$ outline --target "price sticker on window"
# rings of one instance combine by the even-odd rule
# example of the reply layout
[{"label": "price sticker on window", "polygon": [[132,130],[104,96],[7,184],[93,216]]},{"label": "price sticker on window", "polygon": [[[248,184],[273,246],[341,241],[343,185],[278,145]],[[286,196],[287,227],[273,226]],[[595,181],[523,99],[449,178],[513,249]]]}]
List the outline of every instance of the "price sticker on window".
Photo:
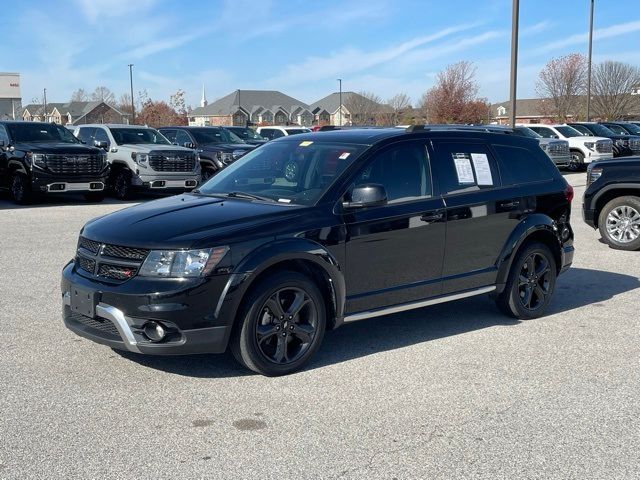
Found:
[{"label": "price sticker on window", "polygon": [[341,160],[345,160],[350,156],[350,152],[343,152],[338,158]]},{"label": "price sticker on window", "polygon": [[313,144],[313,141],[303,141],[298,145],[301,147],[307,147]]}]

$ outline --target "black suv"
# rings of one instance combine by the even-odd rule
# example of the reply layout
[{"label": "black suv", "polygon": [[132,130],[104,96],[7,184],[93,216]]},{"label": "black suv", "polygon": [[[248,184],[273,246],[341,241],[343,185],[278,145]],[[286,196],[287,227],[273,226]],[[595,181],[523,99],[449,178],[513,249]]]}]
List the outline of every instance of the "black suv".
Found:
[{"label": "black suv", "polygon": [[190,127],[178,126],[176,127],[163,127],[158,129],[168,140],[177,145],[197,149],[199,154],[202,171],[202,180],[206,181],[224,167],[236,160],[255,147],[246,143],[236,135],[220,127]]},{"label": "black suv", "polygon": [[640,126],[637,125],[631,122],[602,122],[600,123],[616,134],[624,136],[631,136],[629,139],[629,147],[634,155],[640,155]]},{"label": "black suv", "polygon": [[626,134],[617,134],[605,126],[594,122],[578,122],[576,123],[567,123],[572,127],[584,135],[597,136],[611,139],[613,142],[613,157],[619,157],[630,156],[634,154],[630,146],[630,142],[633,142],[640,141],[640,137],[631,137]]},{"label": "black suv", "polygon": [[593,228],[598,228],[604,241],[613,248],[624,250],[640,250],[640,158],[630,158],[595,162],[589,165],[587,173],[587,187],[583,199],[583,215],[585,222]]},{"label": "black suv", "polygon": [[268,375],[286,374],[300,368],[318,349],[325,331],[349,322],[477,295],[491,294],[505,313],[521,319],[536,318],[547,312],[558,274],[568,268],[573,258],[573,234],[569,221],[573,191],[535,140],[506,133],[488,133],[471,128],[412,127],[408,129],[347,130],[286,136],[254,150],[210,179],[200,190],[125,209],[87,223],[80,233],[76,257],[64,267],[61,286],[65,325],[80,335],[115,348],[148,354],[223,352],[229,344],[236,358],[250,369]]},{"label": "black suv", "polygon": [[268,140],[260,135],[253,129],[249,127],[233,126],[223,127],[228,131],[233,133],[239,137],[244,141],[249,144],[258,146],[263,144],[267,142]]},{"label": "black suv", "polygon": [[8,189],[13,200],[17,203],[22,204],[30,202],[37,193],[55,193],[74,192],[83,193],[88,201],[101,201],[104,197],[103,193],[109,169],[105,153],[101,149],[84,145],[76,139],[70,131],[63,126],[51,123],[6,121],[0,123],[0,189]]}]

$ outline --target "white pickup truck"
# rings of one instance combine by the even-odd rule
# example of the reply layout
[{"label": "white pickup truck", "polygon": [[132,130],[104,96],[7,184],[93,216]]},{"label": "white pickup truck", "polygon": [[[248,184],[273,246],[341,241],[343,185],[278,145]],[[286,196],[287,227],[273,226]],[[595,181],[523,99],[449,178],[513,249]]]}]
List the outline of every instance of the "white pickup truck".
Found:
[{"label": "white pickup truck", "polygon": [[613,142],[608,138],[592,136],[586,136],[567,124],[548,125],[536,124],[522,124],[543,137],[568,140],[571,157],[571,161],[567,167],[569,170],[576,171],[585,169],[587,164],[593,161],[609,159],[613,159]]},{"label": "white pickup truck", "polygon": [[77,127],[74,133],[78,139],[84,143],[102,148],[107,152],[107,158],[111,168],[109,184],[118,199],[125,199],[129,197],[133,189],[145,189],[165,191],[188,191],[194,189],[201,181],[201,169],[199,157],[195,150],[171,144],[161,133],[150,127],[135,125],[101,124],[90,124]]}]

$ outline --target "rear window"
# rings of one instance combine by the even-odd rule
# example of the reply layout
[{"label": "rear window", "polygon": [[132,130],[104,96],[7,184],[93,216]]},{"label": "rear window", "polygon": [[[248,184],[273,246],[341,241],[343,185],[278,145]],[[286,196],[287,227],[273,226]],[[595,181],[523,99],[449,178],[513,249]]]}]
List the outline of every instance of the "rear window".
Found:
[{"label": "rear window", "polygon": [[499,145],[492,146],[498,154],[504,185],[513,185],[550,180],[554,178],[557,168],[543,152],[534,152],[524,148]]}]

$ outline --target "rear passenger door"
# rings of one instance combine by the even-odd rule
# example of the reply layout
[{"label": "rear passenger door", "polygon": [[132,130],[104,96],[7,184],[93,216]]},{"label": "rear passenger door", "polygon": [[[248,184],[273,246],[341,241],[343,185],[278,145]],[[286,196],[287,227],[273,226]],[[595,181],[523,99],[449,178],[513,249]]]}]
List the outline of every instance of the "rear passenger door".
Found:
[{"label": "rear passenger door", "polygon": [[446,208],[446,242],[443,271],[443,294],[451,293],[493,285],[497,276],[497,261],[511,233],[519,222],[523,212],[523,200],[516,188],[503,186],[498,163],[485,143],[475,142],[433,140],[435,161],[433,162],[434,178],[438,179]]}]

